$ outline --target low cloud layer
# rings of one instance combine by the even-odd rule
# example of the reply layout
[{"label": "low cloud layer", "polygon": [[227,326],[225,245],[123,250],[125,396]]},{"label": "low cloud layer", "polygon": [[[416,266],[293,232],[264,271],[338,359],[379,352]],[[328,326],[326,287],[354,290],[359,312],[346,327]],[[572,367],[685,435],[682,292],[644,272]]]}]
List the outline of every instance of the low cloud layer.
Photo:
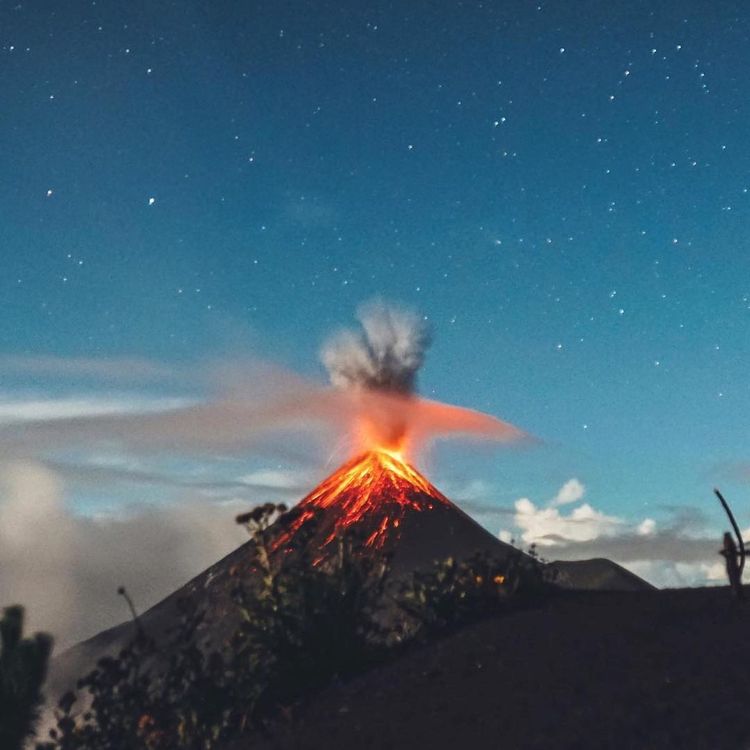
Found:
[{"label": "low cloud layer", "polygon": [[521,530],[521,539],[528,544],[534,543],[543,547],[553,547],[562,542],[584,542],[604,536],[613,536],[624,527],[624,522],[620,519],[595,510],[590,504],[584,503],[574,508],[567,514],[554,507],[539,508],[526,497],[516,501],[515,506],[516,512],[514,518],[516,526]]},{"label": "low cloud layer", "polygon": [[[621,564],[658,586],[683,586],[725,582],[724,566],[718,552],[721,543],[720,535],[708,536],[703,518],[693,510],[686,508],[672,508],[668,520],[659,523],[650,516],[633,522],[599,510],[588,502],[582,502],[586,489],[578,479],[571,479],[563,485],[553,499],[545,505],[539,505],[526,498],[515,500],[513,511],[513,529],[504,529],[499,533],[502,540],[519,539],[524,547],[536,544],[545,558],[567,560],[605,557]],[[576,506],[565,509],[560,506]]]},{"label": "low cloud layer", "polygon": [[140,610],[146,609],[247,539],[242,529],[234,523],[234,513],[249,506],[238,502],[211,503],[193,498],[172,506],[135,508],[117,516],[82,517],[71,512],[66,503],[65,488],[59,474],[38,463],[27,461],[0,464],[0,607],[21,602],[27,609],[29,628],[49,631],[56,637],[58,650],[128,618],[128,614],[116,592],[118,585],[125,584]]}]

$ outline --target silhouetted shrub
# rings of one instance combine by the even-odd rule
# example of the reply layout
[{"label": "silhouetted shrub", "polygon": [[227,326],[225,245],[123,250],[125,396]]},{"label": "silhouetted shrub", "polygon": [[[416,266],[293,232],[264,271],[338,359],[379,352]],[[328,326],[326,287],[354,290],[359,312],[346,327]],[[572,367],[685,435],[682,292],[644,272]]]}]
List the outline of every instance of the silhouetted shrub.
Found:
[{"label": "silhouetted shrub", "polygon": [[180,622],[167,644],[158,645],[139,629],[135,639],[117,657],[101,659],[96,669],[77,684],[90,697],[90,706],[75,713],[75,695],[64,695],[57,709],[57,728],[40,750],[113,750],[184,748],[210,750],[252,726],[257,727],[308,690],[361,670],[385,649],[383,631],[374,616],[383,593],[388,567],[387,560],[370,555],[364,558],[355,552],[361,545],[349,537],[339,539],[326,559],[313,559],[302,535],[293,548],[273,553],[272,546],[279,527],[271,532],[270,525],[285,508],[268,504],[238,518],[252,533],[247,563],[252,575],[236,580],[232,594],[241,618],[225,649],[201,636],[206,615],[185,601],[180,603]]},{"label": "silhouetted shrub", "polygon": [[251,665],[256,685],[256,714],[264,715],[275,706],[287,704],[300,694],[338,677],[344,678],[361,670],[380,656],[385,647],[386,633],[375,616],[382,603],[389,566],[387,559],[368,550],[364,555],[362,540],[350,533],[331,542],[323,556],[311,557],[309,540],[315,535],[316,523],[309,520],[293,538],[294,547],[272,554],[276,530],[269,529],[267,522],[273,512],[270,507],[267,513],[240,519],[247,524],[254,540],[254,564],[262,582],[260,587],[250,588],[240,579],[233,593],[242,616],[241,624],[232,641],[234,655]]},{"label": "silhouetted shrub", "polygon": [[38,745],[39,749],[71,750],[81,748],[88,750],[120,749],[146,747],[151,718],[156,711],[152,677],[146,665],[156,652],[155,644],[139,629],[135,638],[115,657],[105,657],[99,660],[96,669],[77,682],[77,689],[84,692],[89,700],[87,708],[79,714],[73,712],[78,697],[72,690],[61,697],[57,706],[57,728],[50,730],[50,742]]},{"label": "silhouetted shrub", "polygon": [[519,595],[535,595],[546,588],[544,565],[534,556],[525,556],[518,552],[501,562],[491,556],[478,554],[462,562],[452,558],[435,562],[432,569],[415,572],[408,581],[400,587],[396,600],[398,605],[407,616],[404,622],[405,638],[424,637],[455,628],[486,616],[506,611],[515,604]]}]

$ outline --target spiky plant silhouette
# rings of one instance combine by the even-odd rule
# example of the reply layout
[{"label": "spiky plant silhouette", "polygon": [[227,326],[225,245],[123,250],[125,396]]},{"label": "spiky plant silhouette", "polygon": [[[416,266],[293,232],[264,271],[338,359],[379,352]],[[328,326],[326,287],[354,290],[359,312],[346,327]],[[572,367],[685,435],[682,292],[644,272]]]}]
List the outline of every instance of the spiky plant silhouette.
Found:
[{"label": "spiky plant silhouette", "polygon": [[29,638],[23,638],[24,610],[20,605],[5,608],[0,624],[0,747],[4,750],[18,750],[33,733],[40,705],[43,699],[42,689],[53,644],[52,637],[40,632]]}]

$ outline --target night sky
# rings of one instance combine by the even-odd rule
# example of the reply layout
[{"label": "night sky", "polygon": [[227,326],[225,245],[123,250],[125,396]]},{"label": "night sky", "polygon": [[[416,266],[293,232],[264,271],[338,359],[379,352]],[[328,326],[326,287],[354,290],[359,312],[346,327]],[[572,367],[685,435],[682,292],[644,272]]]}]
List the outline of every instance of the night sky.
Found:
[{"label": "night sky", "polygon": [[[200,388],[178,377],[211,362],[262,359],[323,383],[318,351],[329,333],[352,323],[358,305],[378,296],[421,312],[432,327],[435,341],[419,379],[422,394],[508,419],[541,439],[537,447],[515,451],[444,442],[422,462],[431,479],[493,531],[513,532],[513,503],[524,496],[542,508],[573,478],[583,485],[590,512],[618,520],[605,536],[709,533],[717,545],[725,522],[710,492],[723,486],[746,527],[750,514],[747,488],[750,337],[750,147],[750,9],[742,2],[382,2],[338,4],[323,2],[0,2],[1,212],[0,421],[48,417],[54,407],[83,415],[110,399],[132,410],[200,396]],[[157,484],[110,487],[68,480],[65,495],[75,512],[92,513],[134,497],[159,504],[176,493]],[[225,479],[237,465],[198,455],[170,465]],[[247,458],[255,470],[300,468],[267,455]],[[705,572],[684,568],[681,581],[703,581]],[[304,467],[319,478],[332,468],[322,462]]]}]

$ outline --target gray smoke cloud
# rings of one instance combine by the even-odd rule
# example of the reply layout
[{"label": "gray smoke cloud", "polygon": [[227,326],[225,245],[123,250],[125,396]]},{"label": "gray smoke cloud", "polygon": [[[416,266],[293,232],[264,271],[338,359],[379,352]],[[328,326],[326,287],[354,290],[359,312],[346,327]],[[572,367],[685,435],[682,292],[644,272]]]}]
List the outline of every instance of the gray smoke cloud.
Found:
[{"label": "gray smoke cloud", "polygon": [[424,319],[412,311],[401,309],[381,301],[373,301],[360,307],[356,313],[362,330],[344,330],[325,343],[321,352],[321,359],[329,374],[331,382],[337,388],[359,390],[375,390],[409,394],[414,391],[417,373],[424,361],[426,352],[431,342],[430,330]]}]

